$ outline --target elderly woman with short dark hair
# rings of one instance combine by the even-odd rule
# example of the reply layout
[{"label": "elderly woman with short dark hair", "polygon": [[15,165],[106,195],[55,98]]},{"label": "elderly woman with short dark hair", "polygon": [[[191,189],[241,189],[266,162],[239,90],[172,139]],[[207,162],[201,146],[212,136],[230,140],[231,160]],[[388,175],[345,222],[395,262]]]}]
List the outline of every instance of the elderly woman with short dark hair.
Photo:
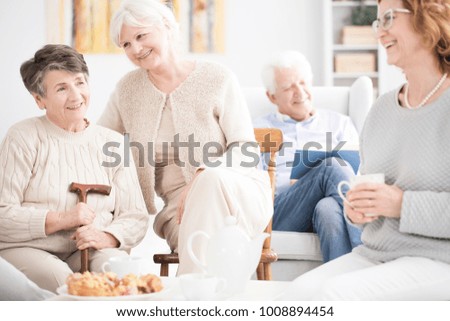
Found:
[{"label": "elderly woman with short dark hair", "polygon": [[[25,86],[32,95],[39,108],[46,112],[44,116],[27,119],[16,124],[10,128],[0,147],[0,162],[2,169],[0,173],[0,256],[16,267],[39,286],[54,292],[60,286],[64,284],[67,276],[81,269],[80,250],[89,249],[91,270],[100,272],[102,264],[110,257],[127,255],[128,251],[142,240],[147,230],[148,216],[134,166],[125,167],[122,162],[116,166],[107,166],[115,160],[108,155],[115,153],[123,158],[124,148],[116,147],[112,150],[110,142],[123,142],[121,135],[110,130],[90,123],[85,117],[89,105],[90,93],[88,82],[88,68],[82,55],[70,47],[63,45],[46,45],[35,53],[34,57],[23,63],[20,70]],[[73,182],[84,184],[101,184],[113,187],[109,195],[90,194],[86,201],[78,203],[78,196],[69,190],[69,185]],[[107,154],[102,151],[104,146],[110,146]]]}]

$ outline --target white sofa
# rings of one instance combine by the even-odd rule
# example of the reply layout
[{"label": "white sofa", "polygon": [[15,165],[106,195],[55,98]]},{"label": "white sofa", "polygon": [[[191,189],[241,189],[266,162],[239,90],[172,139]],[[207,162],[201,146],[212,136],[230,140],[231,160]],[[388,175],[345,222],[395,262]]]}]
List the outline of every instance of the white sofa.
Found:
[{"label": "white sofa", "polygon": [[[272,264],[273,280],[292,280],[301,274],[321,264],[322,264],[322,256],[317,235],[313,233],[305,233],[273,231],[272,238],[272,247],[278,255],[278,261]],[[315,108],[330,109],[350,116],[359,133],[362,129],[365,118],[373,102],[373,87],[370,78],[364,76],[359,78],[349,87],[312,87],[313,104]],[[276,111],[276,106],[272,104],[266,96],[264,88],[260,87],[249,87],[243,89],[252,118],[258,117],[268,113]]]}]

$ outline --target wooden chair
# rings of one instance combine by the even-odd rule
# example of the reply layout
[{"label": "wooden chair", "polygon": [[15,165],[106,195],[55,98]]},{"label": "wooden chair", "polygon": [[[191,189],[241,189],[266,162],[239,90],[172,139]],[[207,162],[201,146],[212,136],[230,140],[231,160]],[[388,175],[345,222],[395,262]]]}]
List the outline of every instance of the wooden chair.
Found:
[{"label": "wooden chair", "polygon": [[[258,128],[254,130],[256,140],[258,143],[262,153],[270,153],[270,160],[268,166],[268,172],[272,189],[272,198],[274,198],[276,176],[275,178],[276,166],[276,154],[280,149],[283,142],[283,138],[281,130],[273,128]],[[271,268],[270,264],[277,261],[277,255],[271,248],[271,237],[269,236],[264,242],[259,265],[258,266],[256,271],[258,280],[271,280],[272,278]],[[171,253],[169,254],[154,254],[153,259],[156,264],[161,264],[160,271],[160,276],[168,276],[169,270],[169,264],[179,264],[178,253]],[[272,232],[272,221],[271,219],[265,230],[270,236]]]}]

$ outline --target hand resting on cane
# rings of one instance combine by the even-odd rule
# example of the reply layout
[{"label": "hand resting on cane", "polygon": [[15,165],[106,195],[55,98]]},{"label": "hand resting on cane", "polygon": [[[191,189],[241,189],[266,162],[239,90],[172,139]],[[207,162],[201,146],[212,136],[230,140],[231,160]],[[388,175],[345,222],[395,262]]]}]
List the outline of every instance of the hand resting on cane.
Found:
[{"label": "hand resting on cane", "polygon": [[100,230],[92,224],[90,224],[83,226],[79,227],[76,231],[72,236],[72,239],[76,241],[76,245],[79,250],[83,250],[89,248],[93,248],[99,250],[105,248],[115,248],[119,246],[119,241],[115,237],[108,233]]},{"label": "hand resting on cane", "polygon": [[45,231],[47,235],[49,235],[62,230],[69,230],[81,226],[91,224],[95,218],[95,214],[93,210],[85,203],[81,202],[68,211],[60,211],[62,212],[50,211],[48,213],[45,224]]}]

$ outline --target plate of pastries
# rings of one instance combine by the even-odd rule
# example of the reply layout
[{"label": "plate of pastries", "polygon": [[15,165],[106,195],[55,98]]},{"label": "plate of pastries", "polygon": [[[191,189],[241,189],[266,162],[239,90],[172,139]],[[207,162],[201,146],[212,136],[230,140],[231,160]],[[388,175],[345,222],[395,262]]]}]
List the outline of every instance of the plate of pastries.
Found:
[{"label": "plate of pastries", "polygon": [[160,277],[153,274],[146,274],[138,276],[134,274],[129,274],[121,278],[112,272],[99,273],[91,272],[86,272],[82,273],[74,273],[68,277],[65,284],[57,289],[58,294],[77,300],[165,300],[165,295],[168,291],[168,287],[164,285]]}]

